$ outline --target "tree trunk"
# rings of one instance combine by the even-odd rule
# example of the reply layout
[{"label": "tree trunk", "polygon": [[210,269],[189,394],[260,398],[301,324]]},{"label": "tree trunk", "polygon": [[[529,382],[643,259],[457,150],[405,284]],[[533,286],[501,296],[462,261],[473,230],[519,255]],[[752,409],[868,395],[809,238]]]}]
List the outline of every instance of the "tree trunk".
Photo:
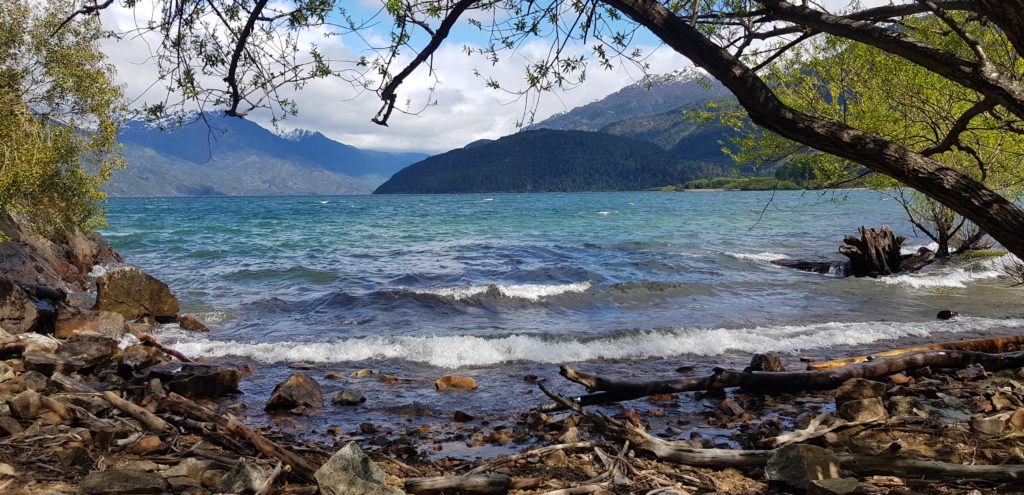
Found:
[{"label": "tree trunk", "polygon": [[[716,78],[734,94],[753,122],[784,137],[811,147],[860,164],[871,170],[887,175],[935,199],[978,225],[1014,254],[1024,258],[1024,212],[1004,197],[971,178],[902,145],[835,121],[822,119],[796,110],[784,104],[760,77],[727,51],[713,43],[686,19],[679,17],[655,0],[602,0],[648,29],[668,45]],[[1013,99],[1001,92],[1000,101]],[[1011,105],[1012,109],[1024,107]]]},{"label": "tree trunk", "polygon": [[506,474],[472,474],[474,475],[460,476],[420,478],[409,478],[405,480],[404,487],[406,492],[416,495],[439,495],[457,493],[468,495],[502,495],[508,492],[512,484],[510,476]]},{"label": "tree trunk", "polygon": [[884,225],[879,233],[873,228],[859,227],[860,239],[848,235],[844,237],[844,242],[838,251],[850,260],[849,273],[857,278],[866,276],[875,277],[892,274],[900,271],[901,257],[901,248],[905,238],[901,236],[895,236],[888,225]]},{"label": "tree trunk", "polygon": [[1024,336],[1009,336],[985,339],[914,346],[887,350],[873,354],[832,360],[808,364],[807,370],[824,370],[833,369],[887,357],[893,357],[914,352],[930,350],[957,350],[990,353],[1003,353],[1024,350]]}]

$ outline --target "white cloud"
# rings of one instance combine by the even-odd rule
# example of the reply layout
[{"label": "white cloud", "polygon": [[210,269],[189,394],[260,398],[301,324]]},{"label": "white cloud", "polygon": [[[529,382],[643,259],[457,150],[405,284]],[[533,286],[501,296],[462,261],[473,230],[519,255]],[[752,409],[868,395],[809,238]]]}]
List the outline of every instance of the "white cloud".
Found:
[{"label": "white cloud", "polygon": [[[506,92],[487,88],[484,80],[474,75],[475,69],[507,88],[518,89],[524,87],[526,62],[544,57],[550,46],[542,40],[534,40],[513,53],[506,53],[501,61],[494,65],[480,56],[466,56],[462,44],[450,43],[443,46],[434,56],[435,76],[438,82],[431,96],[433,79],[423,65],[399,88],[399,107],[404,110],[408,100],[411,114],[395,112],[389,120],[389,128],[370,122],[382,103],[375,93],[354,87],[348,82],[335,79],[313,81],[301,90],[283,92],[298,103],[299,115],[288,119],[282,125],[287,128],[303,128],[317,130],[344,143],[367,149],[443,152],[482,138],[497,138],[517,131],[516,123],[523,119],[528,108],[535,108],[537,122],[553,114],[603,97],[643,77],[639,69],[624,64],[610,71],[591,64],[584,83],[570,90],[531,95],[536,101],[527,102]],[[104,49],[126,87],[126,94],[140,103],[161,100],[167,92],[157,80],[156,66],[148,55],[159,40],[155,35],[130,37],[106,43]],[[109,9],[102,14],[105,28],[121,32],[144,22],[151,11],[142,6],[134,12],[123,9]],[[655,50],[644,46],[653,73],[669,72],[692,64],[668,48]],[[316,43],[324,54],[332,58],[351,60],[357,58],[338,37],[322,38],[319,33],[310,33],[300,38],[303,43]],[[268,112],[255,112],[249,117],[265,125],[271,120]],[[428,100],[435,103],[424,108]]]}]

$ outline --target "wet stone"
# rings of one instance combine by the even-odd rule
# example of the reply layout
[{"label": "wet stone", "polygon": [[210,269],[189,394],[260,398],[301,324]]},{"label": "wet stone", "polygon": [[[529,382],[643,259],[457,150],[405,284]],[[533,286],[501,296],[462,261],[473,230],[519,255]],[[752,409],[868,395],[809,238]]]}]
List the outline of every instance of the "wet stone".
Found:
[{"label": "wet stone", "polygon": [[115,470],[110,471],[94,472],[86,476],[77,486],[80,493],[90,495],[118,495],[141,494],[153,494],[164,493],[168,490],[164,478],[155,473],[142,471]]},{"label": "wet stone", "polygon": [[275,386],[265,407],[266,411],[288,411],[300,413],[307,409],[317,409],[322,407],[324,403],[322,392],[318,384],[306,374],[301,372],[295,372],[284,381]]},{"label": "wet stone", "polygon": [[350,406],[362,404],[367,400],[364,394],[357,390],[347,389],[336,392],[331,399],[332,404],[346,406]]}]

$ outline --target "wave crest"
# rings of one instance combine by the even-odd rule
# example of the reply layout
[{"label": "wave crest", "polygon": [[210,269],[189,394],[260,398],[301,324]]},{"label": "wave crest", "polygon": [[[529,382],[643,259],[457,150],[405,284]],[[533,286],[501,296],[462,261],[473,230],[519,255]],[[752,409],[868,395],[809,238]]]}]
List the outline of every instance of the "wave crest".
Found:
[{"label": "wave crest", "polygon": [[847,345],[861,345],[881,340],[927,336],[935,332],[978,332],[1024,326],[1024,319],[997,319],[962,317],[950,321],[825,323],[805,325],[699,329],[691,328],[633,331],[582,339],[529,334],[517,334],[491,338],[467,335],[345,338],[327,342],[293,342],[255,343],[211,340],[204,336],[183,332],[172,326],[160,333],[160,338],[185,355],[210,358],[232,356],[246,357],[269,363],[300,361],[326,363],[355,362],[376,359],[397,359],[429,364],[441,368],[491,365],[509,362],[557,363],[609,359],[636,359],[685,355],[713,356],[729,352],[761,353],[768,352],[796,353],[801,351]]}]

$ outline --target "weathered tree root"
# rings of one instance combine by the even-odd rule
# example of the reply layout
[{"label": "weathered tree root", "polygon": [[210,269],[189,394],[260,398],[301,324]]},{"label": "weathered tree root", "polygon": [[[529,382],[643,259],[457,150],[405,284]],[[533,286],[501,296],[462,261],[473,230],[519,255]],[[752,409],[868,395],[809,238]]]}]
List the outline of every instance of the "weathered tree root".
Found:
[{"label": "weathered tree root", "polygon": [[[674,442],[652,436],[637,426],[586,410],[578,404],[547,390],[542,384],[538,384],[543,392],[557,403],[580,414],[604,434],[622,441],[628,441],[636,448],[650,453],[661,460],[692,466],[716,468],[765,466],[776,450],[699,449],[682,446]],[[837,454],[840,466],[846,470],[858,473],[898,475],[909,477],[927,477],[937,479],[979,479],[989,481],[1016,481],[1024,479],[1024,465],[967,465],[899,456],[897,447],[879,455]]]},{"label": "weathered tree root", "polygon": [[[600,392],[576,398],[575,404],[583,406],[632,400],[652,395],[740,387],[757,393],[777,393],[807,390],[836,388],[848,379],[857,378],[874,379],[901,372],[929,367],[936,368],[963,368],[977,363],[990,371],[1024,366],[1024,351],[1000,354],[955,350],[920,351],[889,358],[884,358],[828,370],[781,372],[742,372],[717,368],[709,376],[640,382],[621,380],[583,373],[563,364],[560,373],[564,378],[585,386],[591,392]],[[564,405],[552,404],[541,407],[543,411],[560,410],[565,409]]]}]

